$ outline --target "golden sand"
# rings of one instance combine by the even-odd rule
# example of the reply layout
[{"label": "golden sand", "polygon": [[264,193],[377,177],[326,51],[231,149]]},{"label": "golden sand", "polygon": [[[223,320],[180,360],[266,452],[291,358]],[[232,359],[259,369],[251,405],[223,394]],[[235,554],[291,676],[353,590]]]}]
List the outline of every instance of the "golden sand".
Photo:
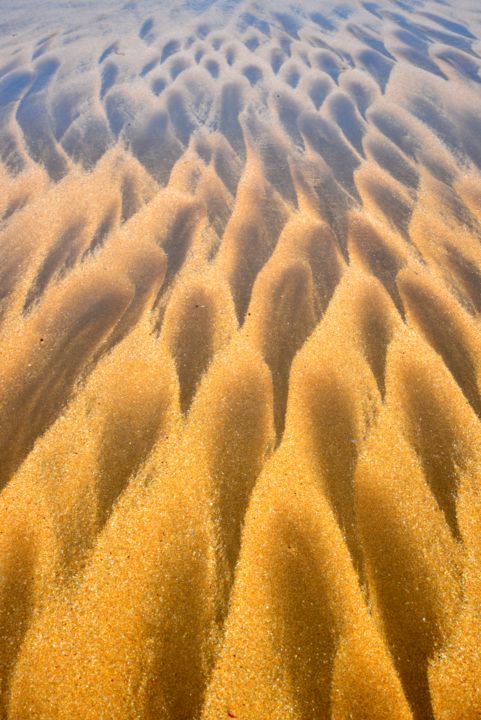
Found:
[{"label": "golden sand", "polygon": [[[392,30],[391,47],[400,67],[390,75],[393,58],[372,49],[373,37],[351,21],[355,67],[303,34],[278,48],[261,42],[266,26],[250,19],[244,40],[205,34],[183,52],[164,46],[186,69],[182,80],[169,57],[172,90],[166,106],[171,118],[161,139],[149,104],[142,122],[150,131],[119,140],[83,169],[59,142],[55,149],[66,166],[58,178],[47,162],[37,162],[26,136],[6,122],[23,158],[20,170],[4,159],[0,180],[0,719],[16,720],[480,720],[481,705],[481,181],[467,113],[476,92],[458,76],[476,56],[435,46],[421,71],[406,63],[422,63]],[[190,131],[180,109],[192,87],[197,80],[206,96],[222,84],[219,126]],[[459,123],[466,122],[464,148],[449,147],[449,133],[428,126],[431,91],[448,105],[450,84],[458,82]],[[255,112],[231,109],[254,92],[262,77],[270,90]],[[113,69],[103,71],[100,98],[105,105],[118,93]],[[119,43],[99,63],[122,63]],[[263,102],[278,120],[270,126],[262,116]],[[147,22],[139,34],[143,42],[154,32]],[[313,22],[328,29],[328,20],[314,13]],[[131,96],[142,102],[141,90],[135,85]]]},{"label": "golden sand", "polygon": [[[321,212],[290,206],[269,186],[256,161],[248,162],[235,197],[224,191],[230,218],[220,235],[208,217],[210,190],[220,180],[197,159],[204,190],[188,187],[183,167],[176,167],[169,186],[159,189],[133,160],[114,150],[89,174],[76,172],[52,188],[39,171],[3,182],[10,193],[28,192],[30,201],[5,224],[2,237],[5,262],[15,253],[18,273],[2,304],[2,360],[1,631],[2,713],[5,718],[219,718],[231,715],[241,718],[476,718],[479,713],[480,494],[481,428],[479,421],[480,330],[471,285],[443,261],[443,246],[456,242],[457,253],[476,256],[478,239],[465,225],[455,238],[456,219],[436,209],[436,189],[421,194],[409,225],[410,241],[369,211],[353,210],[348,219],[347,258]],[[122,223],[122,184],[128,176],[140,206]],[[66,268],[65,254],[52,268],[53,248],[62,247],[64,227],[82,228],[62,251],[76,256]],[[97,226],[108,216],[113,219],[101,246],[89,250]],[[255,231],[256,253],[244,251],[249,226]],[[274,228],[266,215],[266,207],[283,221]]]}]

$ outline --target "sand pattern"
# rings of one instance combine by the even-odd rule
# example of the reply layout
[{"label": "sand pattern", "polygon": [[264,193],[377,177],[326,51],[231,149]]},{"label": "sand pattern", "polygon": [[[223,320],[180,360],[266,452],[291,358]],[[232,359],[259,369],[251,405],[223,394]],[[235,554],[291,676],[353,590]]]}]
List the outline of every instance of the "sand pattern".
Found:
[{"label": "sand pattern", "polygon": [[481,711],[481,11],[476,1],[396,0],[278,3],[201,0],[158,2],[53,3],[5,0],[0,56],[0,719],[12,720],[480,720]]}]

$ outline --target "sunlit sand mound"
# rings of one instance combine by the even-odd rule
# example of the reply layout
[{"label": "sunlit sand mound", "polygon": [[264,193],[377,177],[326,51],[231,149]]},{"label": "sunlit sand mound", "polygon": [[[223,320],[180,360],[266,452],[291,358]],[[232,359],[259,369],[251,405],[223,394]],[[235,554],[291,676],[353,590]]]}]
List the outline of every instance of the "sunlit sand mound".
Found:
[{"label": "sunlit sand mound", "polygon": [[481,16],[476,2],[405,1],[268,3],[192,0],[188,2],[76,2],[71,8],[6,0],[0,54],[0,719],[27,720],[480,720],[481,710]]}]

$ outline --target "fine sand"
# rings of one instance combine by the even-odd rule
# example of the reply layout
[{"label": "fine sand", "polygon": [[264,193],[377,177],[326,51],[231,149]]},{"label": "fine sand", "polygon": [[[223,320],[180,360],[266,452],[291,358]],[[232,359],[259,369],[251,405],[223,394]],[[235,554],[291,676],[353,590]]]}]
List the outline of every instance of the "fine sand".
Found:
[{"label": "fine sand", "polygon": [[481,38],[481,11],[476,0],[330,0],[258,3],[231,0],[63,2],[2,0],[0,53],[0,720],[479,720],[481,716]]}]

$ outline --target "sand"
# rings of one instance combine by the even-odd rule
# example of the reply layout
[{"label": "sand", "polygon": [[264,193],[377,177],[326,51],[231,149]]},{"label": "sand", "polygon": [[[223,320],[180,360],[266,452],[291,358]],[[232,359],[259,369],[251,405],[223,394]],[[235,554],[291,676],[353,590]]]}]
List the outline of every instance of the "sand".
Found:
[{"label": "sand", "polygon": [[481,14],[477,1],[389,0],[261,3],[243,1],[57,3],[3,0],[0,47],[0,719],[21,720],[480,720],[481,701]]}]

